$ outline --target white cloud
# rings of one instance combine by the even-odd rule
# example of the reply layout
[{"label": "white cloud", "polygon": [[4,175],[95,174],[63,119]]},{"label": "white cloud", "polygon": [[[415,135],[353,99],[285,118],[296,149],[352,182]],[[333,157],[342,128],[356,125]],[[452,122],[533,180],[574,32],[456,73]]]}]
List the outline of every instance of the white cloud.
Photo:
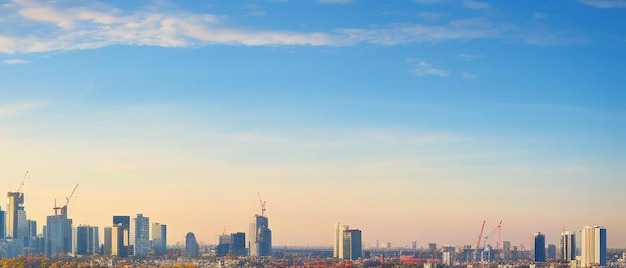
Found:
[{"label": "white cloud", "polygon": [[460,54],[459,53],[458,57],[466,61],[470,61],[478,59],[483,57],[483,55],[477,54],[476,55],[470,54],[462,54],[464,53]]},{"label": "white cloud", "polygon": [[348,4],[353,2],[353,0],[318,0],[318,3],[327,4]]},{"label": "white cloud", "polygon": [[480,76],[481,75],[467,72],[463,72],[462,75],[463,78],[470,79],[476,78]]},{"label": "white cloud", "polygon": [[29,63],[29,61],[21,59],[6,59],[2,61],[4,62],[3,63],[12,65],[17,64],[25,64]]},{"label": "white cloud", "polygon": [[624,0],[582,0],[581,3],[590,6],[597,8],[626,8],[626,1]]},{"label": "white cloud", "polygon": [[463,1],[463,5],[465,8],[474,9],[484,9],[489,8],[492,6],[486,3],[473,0],[465,0]]},{"label": "white cloud", "polygon": [[417,59],[408,59],[408,62],[412,64],[412,68],[411,72],[419,76],[436,76],[445,77],[450,75],[450,72],[449,72],[445,70],[434,67],[433,65],[427,62]]}]

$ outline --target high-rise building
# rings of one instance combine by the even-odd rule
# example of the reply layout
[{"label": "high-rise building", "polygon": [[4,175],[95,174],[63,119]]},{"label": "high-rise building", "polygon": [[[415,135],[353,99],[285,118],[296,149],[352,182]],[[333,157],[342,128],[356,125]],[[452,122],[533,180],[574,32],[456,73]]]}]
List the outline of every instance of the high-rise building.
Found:
[{"label": "high-rise building", "polygon": [[134,231],[132,237],[131,235],[131,240],[133,245],[134,251],[134,256],[145,256],[150,254],[151,248],[149,228],[150,228],[149,217],[144,217],[141,213],[136,215],[138,216],[133,219],[133,226],[131,231]]},{"label": "high-rise building", "polygon": [[167,247],[167,226],[164,224],[157,223],[153,223],[152,226],[152,239],[153,243],[154,251],[156,255],[161,255],[165,254]]},{"label": "high-rise building", "polygon": [[548,244],[546,248],[546,258],[549,259],[553,260],[556,259],[556,245],[552,244]]},{"label": "high-rise building", "polygon": [[105,227],[104,230],[104,237],[103,250],[103,254],[106,256],[111,256],[112,254],[112,228],[110,227]]},{"label": "high-rise building", "polygon": [[[121,223],[120,224],[116,224],[110,227],[110,231],[106,231],[109,227],[105,228],[105,251],[110,252],[110,256],[117,256],[123,258],[128,257],[128,243],[127,236],[128,238],[128,233]],[[111,241],[108,243],[109,247],[107,247],[107,240]],[[107,239],[107,232],[110,235]]]},{"label": "high-rise building", "polygon": [[7,192],[7,202],[6,225],[6,231],[5,235],[7,238],[11,238],[15,239],[19,238],[20,215],[20,211],[23,212],[25,211],[24,206],[24,194],[19,192]]},{"label": "high-rise building", "polygon": [[606,254],[607,250],[606,237],[606,230],[604,227],[596,226],[585,226],[581,232],[581,267],[606,266]]},{"label": "high-rise building", "polygon": [[241,232],[236,232],[238,233],[232,233],[230,236],[231,247],[230,248],[230,254],[236,256],[245,256],[246,254],[246,242],[245,233]]},{"label": "high-rise building", "polygon": [[225,234],[223,234],[219,236],[218,244],[216,248],[216,254],[218,257],[222,257],[226,256],[230,253],[231,241],[231,235]]},{"label": "high-rise building", "polygon": [[533,235],[533,240],[534,248],[533,246],[534,257],[534,261],[537,262],[546,262],[546,252],[545,235],[539,232]]},{"label": "high-rise building", "polygon": [[511,260],[511,241],[503,241],[502,244],[502,250],[503,254],[502,258],[504,261],[508,261]]},{"label": "high-rise building", "polygon": [[576,242],[575,233],[563,232],[560,237],[559,246],[558,258],[561,260],[567,261],[571,261],[576,259]]},{"label": "high-rise building", "polygon": [[5,231],[6,225],[6,215],[5,211],[2,210],[0,206],[0,239],[5,239],[6,237]]},{"label": "high-rise building", "polygon": [[360,230],[356,229],[348,229],[343,232],[343,254],[342,259],[357,260],[363,256],[362,243],[362,235]]},{"label": "high-rise building", "polygon": [[81,225],[73,228],[72,245],[72,251],[74,255],[85,256],[92,255],[98,252],[100,243],[99,242],[99,231],[98,227],[85,225]]},{"label": "high-rise building", "polygon": [[118,226],[118,229],[113,230],[113,236],[116,235],[115,231],[121,232],[121,239],[118,239],[118,244],[112,244],[114,245],[118,245],[120,248],[117,249],[115,256],[126,257],[134,252],[130,249],[131,237],[131,221],[130,216],[121,216],[113,216],[113,226]]},{"label": "high-rise building", "polygon": [[[57,257],[59,254],[70,253],[72,246],[72,220],[67,217],[67,206],[55,209],[55,215],[47,216],[47,224],[45,228],[44,248],[47,256],[50,257]],[[60,214],[57,213],[58,209],[62,210]]]},{"label": "high-rise building", "polygon": [[255,215],[252,220],[250,224],[249,242],[250,256],[255,256],[259,257],[266,256],[271,256],[272,239],[271,230],[269,229],[268,218],[264,216],[260,215]]},{"label": "high-rise building", "polygon": [[340,223],[336,223],[334,226],[334,257],[340,259],[355,260],[362,257],[363,252],[362,248],[362,244],[361,231],[357,229],[350,229],[348,225],[344,225]]},{"label": "high-rise building", "polygon": [[192,232],[188,232],[186,236],[185,241],[185,256],[188,258],[194,258],[198,257],[199,253],[199,246],[196,239],[194,234]]},{"label": "high-rise building", "polygon": [[340,223],[336,223],[334,226],[334,243],[333,254],[334,258],[338,258],[342,259],[344,254],[343,253],[343,235],[344,231],[348,230],[349,226],[348,225],[344,225]]}]

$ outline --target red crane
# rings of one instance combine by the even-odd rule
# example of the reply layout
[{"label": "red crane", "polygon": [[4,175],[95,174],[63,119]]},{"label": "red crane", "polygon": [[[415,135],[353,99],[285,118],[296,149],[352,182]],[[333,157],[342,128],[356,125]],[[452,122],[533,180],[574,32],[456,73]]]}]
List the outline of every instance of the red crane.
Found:
[{"label": "red crane", "polygon": [[493,233],[497,231],[498,233],[498,239],[496,247],[498,249],[500,249],[501,239],[501,230],[502,220],[501,220],[496,228],[487,235],[484,238],[485,243]]},{"label": "red crane", "polygon": [[484,220],[482,224],[481,230],[479,236],[478,235],[478,240],[476,245],[476,249],[478,249],[480,247],[482,239],[483,239],[483,235],[484,229],[486,222],[486,220]]}]

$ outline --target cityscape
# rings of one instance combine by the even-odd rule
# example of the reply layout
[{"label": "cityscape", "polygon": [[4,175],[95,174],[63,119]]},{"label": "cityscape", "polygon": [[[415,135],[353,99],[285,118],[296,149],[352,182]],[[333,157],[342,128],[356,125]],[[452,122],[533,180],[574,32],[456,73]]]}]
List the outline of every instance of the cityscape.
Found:
[{"label": "cityscape", "polygon": [[[25,204],[25,192],[20,191],[28,174],[28,170],[17,191],[7,193],[6,211],[0,210],[0,259],[13,260],[13,264],[31,267],[40,267],[57,262],[63,265],[70,263],[101,267],[120,267],[142,265],[152,267],[182,264],[203,267],[281,267],[288,266],[301,267],[349,266],[404,267],[472,267],[476,265],[487,267],[562,267],[579,268],[602,267],[626,267],[626,249],[607,249],[607,229],[601,226],[585,226],[579,231],[568,231],[564,225],[557,244],[546,244],[546,235],[540,232],[534,233],[527,250],[524,244],[512,245],[511,241],[502,240],[502,221],[489,233],[485,232],[486,221],[483,222],[475,245],[439,245],[429,242],[426,247],[418,247],[418,241],[412,242],[411,247],[392,247],[391,243],[381,246],[377,240],[375,246],[364,249],[361,230],[351,228],[347,224],[335,223],[333,229],[333,247],[283,247],[273,248],[269,219],[266,215],[266,203],[258,192],[261,213],[253,216],[247,232],[221,233],[216,244],[200,244],[193,232],[186,233],[184,244],[168,244],[167,224],[151,221],[149,217],[139,213],[135,216],[119,215],[112,216],[111,226],[75,225],[70,217],[70,202],[80,184],[77,184],[62,206],[55,205],[53,214],[48,216],[43,228],[43,233],[39,232],[37,221],[28,219]],[[31,257],[30,263],[22,257]]]},{"label": "cityscape", "polygon": [[0,268],[162,267],[167,268],[233,267],[534,268],[626,268],[626,89],[626,0],[510,0],[213,0],[191,1],[159,0],[0,0],[0,195],[7,198],[0,202]]}]

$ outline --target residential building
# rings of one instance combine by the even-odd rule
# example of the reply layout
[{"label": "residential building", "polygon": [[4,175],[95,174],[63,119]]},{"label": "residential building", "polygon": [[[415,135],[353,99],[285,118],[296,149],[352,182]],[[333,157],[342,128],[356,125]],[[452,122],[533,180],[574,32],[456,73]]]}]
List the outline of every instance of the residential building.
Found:
[{"label": "residential building", "polygon": [[560,237],[559,246],[558,258],[561,260],[567,261],[571,261],[576,259],[576,238],[574,233],[567,232],[563,232]]}]

